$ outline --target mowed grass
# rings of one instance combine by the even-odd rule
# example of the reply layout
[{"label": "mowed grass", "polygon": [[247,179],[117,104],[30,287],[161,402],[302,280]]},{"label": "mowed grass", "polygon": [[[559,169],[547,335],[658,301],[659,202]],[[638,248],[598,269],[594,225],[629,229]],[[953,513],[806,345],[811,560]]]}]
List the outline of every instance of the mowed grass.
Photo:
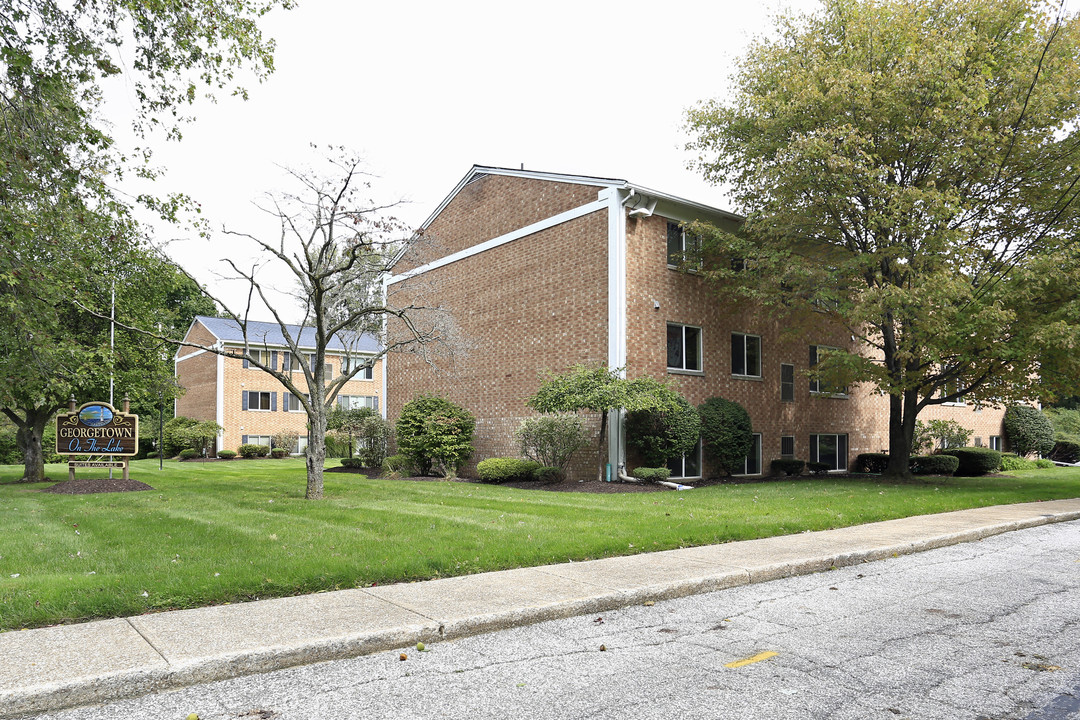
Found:
[{"label": "mowed grass", "polygon": [[[327,474],[324,501],[304,500],[305,472],[300,460],[264,460],[221,463],[167,463],[162,472],[154,460],[132,462],[131,476],[155,487],[153,491],[72,496],[37,492],[49,484],[19,485],[20,467],[0,466],[0,630],[137,614],[144,612],[407,581],[772,536],[980,506],[1080,496],[1080,469],[1021,471],[1006,477],[933,479],[928,482],[893,483],[870,479],[805,479],[712,487],[680,492],[609,494],[558,493],[451,482],[415,482],[367,479],[357,475]],[[47,467],[52,478],[66,480],[65,465]]]}]

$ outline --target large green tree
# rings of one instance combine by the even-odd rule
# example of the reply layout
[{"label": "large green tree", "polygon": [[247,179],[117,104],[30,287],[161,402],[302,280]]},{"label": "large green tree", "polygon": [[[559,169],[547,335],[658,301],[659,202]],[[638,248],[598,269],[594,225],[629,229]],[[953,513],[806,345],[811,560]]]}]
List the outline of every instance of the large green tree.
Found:
[{"label": "large green tree", "polygon": [[[782,17],[770,37],[756,40],[735,69],[730,99],[704,102],[687,113],[696,166],[709,180],[728,186],[747,219],[738,236],[704,229],[712,262],[707,271],[725,297],[749,298],[805,327],[830,323],[861,340],[852,351],[833,351],[818,369],[837,383],[861,381],[876,387],[889,399],[889,474],[906,475],[915,421],[925,407],[962,398],[974,403],[1001,404],[1039,397],[1049,390],[1072,391],[1080,375],[1080,266],[1078,194],[1080,190],[1080,21],[1036,0],[826,0],[820,12]],[[1054,358],[1054,374],[1041,372],[1040,359]],[[718,262],[716,258],[741,258],[744,262]]]}]

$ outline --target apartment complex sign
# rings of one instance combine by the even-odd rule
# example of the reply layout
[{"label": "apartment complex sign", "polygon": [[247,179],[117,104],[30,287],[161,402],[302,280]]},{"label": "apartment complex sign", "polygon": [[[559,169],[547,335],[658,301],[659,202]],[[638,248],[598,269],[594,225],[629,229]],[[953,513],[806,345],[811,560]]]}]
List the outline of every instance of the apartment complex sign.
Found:
[{"label": "apartment complex sign", "polygon": [[90,402],[57,417],[56,452],[63,455],[82,454],[134,456],[138,451],[138,415],[121,412],[116,411],[111,405],[101,402]]}]

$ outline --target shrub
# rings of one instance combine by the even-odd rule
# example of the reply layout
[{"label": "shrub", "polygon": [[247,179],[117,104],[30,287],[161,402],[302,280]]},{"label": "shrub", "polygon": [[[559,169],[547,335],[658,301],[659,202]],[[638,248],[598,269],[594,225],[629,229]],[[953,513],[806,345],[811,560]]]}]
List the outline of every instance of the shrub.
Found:
[{"label": "shrub", "polygon": [[542,466],[535,469],[532,474],[534,479],[540,482],[549,483],[553,483],[562,482],[565,478],[565,474],[561,468],[552,466]]},{"label": "shrub", "polygon": [[223,449],[217,452],[217,457],[220,459],[229,460],[233,459],[237,456],[237,452]]},{"label": "shrub", "polygon": [[147,453],[146,457],[149,459],[150,458],[157,458],[159,455],[158,451],[154,450],[156,451],[151,451]]},{"label": "shrub", "polygon": [[520,445],[522,454],[546,467],[564,468],[574,452],[585,445],[586,439],[580,418],[573,414],[554,414],[528,418],[523,420],[516,431],[515,436]]},{"label": "shrub", "polygon": [[270,450],[270,454],[273,458],[277,459],[281,459],[286,457],[290,453],[284,448],[279,447],[275,447]]},{"label": "shrub", "polygon": [[1057,407],[1048,407],[1043,410],[1044,415],[1049,419],[1054,429],[1056,439],[1074,442],[1080,442],[1080,409]]},{"label": "shrub", "polygon": [[1051,460],[1071,464],[1080,462],[1080,443],[1073,442],[1065,440],[1057,440],[1049,456]]},{"label": "shrub", "polygon": [[816,475],[826,474],[833,468],[832,464],[819,462],[807,462],[806,467],[810,473]]},{"label": "shrub", "polygon": [[884,453],[861,453],[856,456],[853,468],[854,472],[871,473],[881,473],[885,471],[888,466],[889,459],[889,455]]},{"label": "shrub", "polygon": [[[254,444],[241,444],[238,449],[239,454],[244,458],[254,458],[259,456],[261,451],[265,446]],[[261,454],[265,456],[265,453]]]},{"label": "shrub", "polygon": [[1001,452],[987,448],[965,447],[967,448],[954,448],[943,450],[942,454],[955,456],[960,461],[955,475],[962,476],[980,476],[997,470],[1001,464]]},{"label": "shrub", "polygon": [[366,467],[380,467],[387,456],[388,447],[394,431],[391,423],[378,415],[371,415],[360,421],[357,437],[358,445],[357,453]]},{"label": "shrub", "polygon": [[667,460],[684,456],[696,447],[701,431],[701,417],[692,405],[680,396],[676,395],[673,399],[674,408],[666,412],[651,410],[636,411],[628,413],[626,419],[626,437],[627,443],[638,449],[647,463],[656,466],[665,465]]},{"label": "shrub", "polygon": [[670,477],[671,470],[666,467],[638,467],[633,469],[631,475],[636,478],[645,482],[654,482],[666,480]]},{"label": "shrub", "polygon": [[1043,459],[1041,458],[1035,461],[1035,465],[1037,468],[1044,469],[1052,468],[1056,467],[1053,461],[1048,459]]},{"label": "shrub", "polygon": [[534,479],[533,472],[542,466],[536,461],[514,458],[490,458],[482,461],[477,466],[478,477],[482,482],[491,483],[498,483],[519,480],[529,480]]},{"label": "shrub", "polygon": [[199,451],[191,448],[181,450],[179,456],[181,460],[189,460],[195,458],[200,457]]},{"label": "shrub", "polygon": [[921,421],[917,421],[913,436],[912,453],[932,453],[936,447],[963,447],[968,445],[972,435],[972,431],[965,428],[955,421],[934,419],[925,424]]},{"label": "shrub", "polygon": [[[271,445],[272,449],[280,449],[284,451],[283,454],[290,454],[295,451],[299,443],[299,435],[295,432],[283,431],[273,435],[271,439]],[[276,458],[282,456],[272,454]]]},{"label": "shrub", "polygon": [[382,465],[382,470],[387,477],[395,478],[399,477],[413,475],[414,469],[410,459],[404,455],[398,454],[384,458]]},{"label": "shrub", "polygon": [[420,395],[406,403],[397,422],[396,429],[399,452],[407,456],[421,474],[428,475],[435,469],[447,476],[451,475],[471,456],[475,419],[471,413],[445,398],[432,395]]},{"label": "shrub", "polygon": [[701,436],[705,450],[718,466],[730,473],[736,469],[741,470],[745,458],[753,445],[752,427],[749,415],[745,409],[737,403],[718,397],[713,397],[705,401],[699,408],[701,420]]},{"label": "shrub", "polygon": [[362,460],[359,458],[341,458],[341,466],[347,468],[351,469],[360,468],[364,466]]},{"label": "shrub", "polygon": [[1014,453],[1002,453],[1000,469],[1004,471],[1010,471],[1030,469],[1035,467],[1034,462],[1018,456]]},{"label": "shrub", "polygon": [[1041,455],[1049,454],[1053,450],[1054,440],[1054,430],[1050,422],[1042,412],[1031,406],[1021,405],[1010,407],[1006,410],[1003,421],[1005,432],[1012,450],[1022,457],[1034,453]]},{"label": "shrub", "polygon": [[793,476],[801,474],[806,464],[805,461],[791,458],[780,458],[771,460],[770,465],[771,472],[774,474],[783,474],[787,476]]},{"label": "shrub", "polygon": [[912,456],[909,460],[909,468],[914,475],[940,475],[949,476],[954,474],[959,467],[960,459],[952,455],[939,454],[923,456]]}]

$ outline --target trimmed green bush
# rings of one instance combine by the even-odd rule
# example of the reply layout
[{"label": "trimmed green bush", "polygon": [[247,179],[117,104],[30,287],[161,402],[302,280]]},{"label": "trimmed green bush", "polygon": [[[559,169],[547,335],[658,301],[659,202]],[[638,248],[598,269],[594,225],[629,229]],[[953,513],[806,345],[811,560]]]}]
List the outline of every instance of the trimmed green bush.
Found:
[{"label": "trimmed green bush", "polygon": [[243,444],[239,446],[238,451],[239,455],[247,459],[258,457],[260,454],[260,450],[266,446],[256,445],[258,444]]},{"label": "trimmed green bush", "polygon": [[1057,440],[1049,456],[1050,459],[1060,462],[1073,464],[1080,461],[1080,443],[1063,440]]},{"label": "trimmed green bush", "polygon": [[532,474],[534,479],[540,482],[549,483],[553,483],[562,482],[565,478],[565,474],[561,468],[552,466],[542,466],[535,469]]},{"label": "trimmed green bush", "polygon": [[472,445],[475,422],[474,416],[465,409],[445,398],[433,395],[420,395],[405,404],[396,425],[396,432],[399,453],[408,457],[420,474],[429,475],[434,470],[445,476],[451,476],[473,453]]},{"label": "trimmed green bush", "polygon": [[647,482],[654,482],[666,480],[670,477],[671,470],[666,467],[636,467],[630,474],[635,478]]},{"label": "trimmed green bush", "polygon": [[1004,429],[1011,449],[1022,457],[1035,453],[1045,455],[1052,451],[1054,444],[1054,429],[1048,418],[1039,409],[1026,405],[1007,407],[1003,420]]},{"label": "trimmed green bush", "polygon": [[1001,452],[987,448],[968,447],[964,448],[952,448],[943,450],[941,454],[958,457],[959,465],[955,475],[969,477],[984,475],[998,470],[1001,465]]},{"label": "trimmed green bush", "polygon": [[803,471],[806,465],[805,461],[792,458],[778,458],[770,461],[770,467],[772,474],[778,475],[783,474],[787,476],[793,476],[800,475]]},{"label": "trimmed green bush", "polygon": [[827,474],[833,467],[831,464],[819,462],[807,462],[806,467],[811,474],[818,475]]},{"label": "trimmed green bush", "polygon": [[885,471],[888,466],[889,459],[889,455],[884,453],[861,453],[856,456],[853,468],[853,472],[868,473],[881,473]]},{"label": "trimmed green bush", "polygon": [[286,457],[290,453],[284,448],[279,447],[275,447],[270,450],[270,454],[273,458],[277,459],[281,459]]},{"label": "trimmed green bush", "polygon": [[586,444],[586,439],[581,420],[577,415],[568,413],[547,415],[528,418],[522,421],[515,434],[517,440],[525,457],[539,462],[546,467],[564,468],[573,453]]},{"label": "trimmed green bush", "polygon": [[158,451],[154,450],[156,451],[152,451],[148,452],[146,457],[149,459],[151,458],[155,458],[156,459],[159,455]]},{"label": "trimmed green bush", "polygon": [[404,455],[396,454],[385,458],[382,463],[382,469],[385,475],[392,478],[407,476],[411,476],[414,472],[411,460]]},{"label": "trimmed green bush", "polygon": [[681,396],[674,396],[674,406],[670,411],[662,412],[651,410],[638,411],[628,413],[626,419],[626,439],[628,444],[638,449],[646,462],[656,466],[665,465],[668,459],[682,457],[695,448],[700,436],[701,418],[696,409]]},{"label": "trimmed green bush", "polygon": [[363,463],[361,458],[342,458],[340,462],[342,467],[353,469],[363,467]]},{"label": "trimmed green bush", "polygon": [[753,442],[752,427],[749,414],[740,404],[718,397],[708,398],[698,409],[701,419],[701,436],[705,450],[716,465],[730,473],[735,470],[741,471],[746,455],[750,452]]},{"label": "trimmed green bush", "polygon": [[1002,453],[1000,469],[1003,471],[1010,471],[1030,469],[1035,467],[1034,462],[1025,458],[1021,458],[1014,453]]},{"label": "trimmed green bush", "polygon": [[521,480],[532,480],[534,471],[542,466],[536,461],[513,458],[489,458],[478,463],[477,468],[478,477],[484,483],[497,483]]},{"label": "trimmed green bush", "polygon": [[1042,469],[1047,469],[1056,467],[1053,461],[1046,459],[1041,459],[1035,460],[1035,467]]},{"label": "trimmed green bush", "polygon": [[237,456],[237,452],[223,449],[217,452],[217,457],[220,459],[229,460],[233,459]]},{"label": "trimmed green bush", "polygon": [[179,455],[181,460],[188,460],[199,457],[200,455],[199,451],[189,448],[181,451]]},{"label": "trimmed green bush", "polygon": [[916,475],[935,475],[950,476],[954,474],[958,468],[960,463],[959,458],[952,455],[937,454],[939,455],[913,456],[909,460],[909,467],[911,472]]}]

